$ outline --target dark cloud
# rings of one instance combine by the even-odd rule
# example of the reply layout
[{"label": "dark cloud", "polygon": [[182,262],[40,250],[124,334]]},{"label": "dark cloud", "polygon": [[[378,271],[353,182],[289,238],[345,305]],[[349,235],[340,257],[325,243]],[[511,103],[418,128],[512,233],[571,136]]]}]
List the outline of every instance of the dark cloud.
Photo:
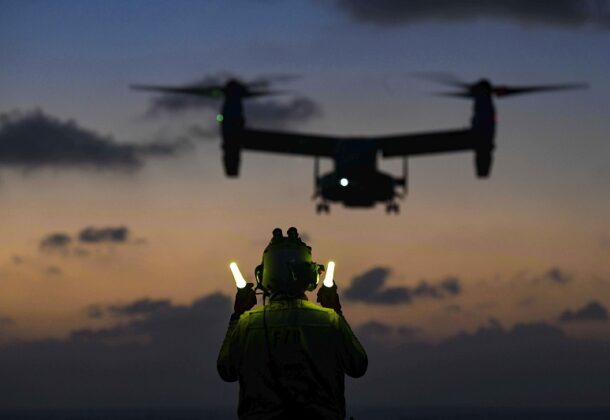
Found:
[{"label": "dark cloud", "polygon": [[[283,98],[274,98],[248,99],[244,100],[245,114],[248,121],[256,124],[282,126],[307,121],[322,114],[320,106],[309,98],[302,96],[292,96]],[[148,117],[157,117],[163,114],[180,115],[192,111],[209,111],[213,113],[219,112],[221,108],[221,99],[166,93],[162,93],[152,97],[146,113]],[[235,76],[227,73],[221,73],[204,77],[189,84],[208,85],[222,85],[230,78]],[[195,126],[195,131],[191,130],[194,136],[206,139],[211,137],[218,132],[217,124],[205,127]]]},{"label": "dark cloud", "polygon": [[0,315],[0,328],[16,324],[15,323],[15,322],[11,317],[5,316]]},{"label": "dark cloud", "polygon": [[83,243],[93,244],[94,243],[123,243],[128,240],[129,232],[129,228],[122,226],[117,227],[104,227],[100,228],[90,227],[85,228],[79,232],[78,237],[79,241]]},{"label": "dark cloud", "polygon": [[461,306],[456,304],[451,304],[453,305],[447,305],[445,308],[447,312],[452,313],[460,313],[462,310]]},{"label": "dark cloud", "polygon": [[[120,316],[116,324],[100,328],[83,328],[73,331],[66,339],[50,339],[8,344],[0,350],[0,377],[11,381],[0,381],[0,407],[68,407],[79,408],[102,407],[173,407],[217,405],[235,406],[238,385],[222,383],[216,372],[216,358],[232,311],[230,298],[220,294],[210,294],[184,306],[162,299],[141,299],[122,306],[144,308],[135,311],[139,316]],[[435,344],[418,340],[418,329],[410,326],[391,326],[378,321],[372,321],[354,328],[366,349],[370,360],[369,370],[363,378],[346,382],[348,402],[372,405],[467,405],[550,406],[565,405],[602,406],[610,399],[610,343],[570,338],[559,328],[543,323],[518,324],[508,330],[495,320],[471,333],[461,333]]]},{"label": "dark cloud", "polygon": [[90,318],[95,319],[99,319],[104,317],[106,310],[105,312],[105,308],[103,305],[95,304],[90,304],[92,305],[88,305],[85,309],[85,314]]},{"label": "dark cloud", "polygon": [[517,304],[518,306],[523,307],[529,307],[533,305],[536,301],[537,300],[533,297],[529,296],[518,301]]},{"label": "dark cloud", "polygon": [[565,406],[585,404],[594,405],[603,404],[610,396],[610,360],[607,356],[610,346],[608,342],[569,338],[561,329],[545,323],[518,324],[508,330],[495,321],[481,327],[473,333],[460,333],[437,344],[405,340],[398,346],[382,334],[362,336],[361,340],[368,353],[370,363],[368,372],[362,379],[350,384],[350,400],[374,405],[395,402],[405,406],[412,405],[467,405],[480,406],[493,402],[493,406]]},{"label": "dark cloud", "polygon": [[[40,250],[46,252],[58,252],[67,256],[86,257],[91,255],[91,250],[96,251],[96,245],[101,246],[105,244],[122,244],[130,242],[130,231],[128,227],[122,226],[93,227],[89,226],[82,229],[74,236],[64,232],[57,232],[46,235],[40,242]],[[139,239],[133,243],[140,245],[145,243],[145,239]]]},{"label": "dark cloud", "polygon": [[370,321],[361,325],[355,329],[358,336],[362,339],[362,337],[375,336],[385,336],[389,334],[393,331],[392,327],[383,323],[376,321]]},{"label": "dark cloud", "polygon": [[359,339],[364,341],[379,340],[390,340],[397,341],[410,340],[421,331],[419,328],[405,325],[397,326],[393,326],[377,321],[373,320],[366,323],[362,324],[355,328],[356,335]]},{"label": "dark cloud", "polygon": [[335,0],[336,6],[355,20],[361,22],[381,26],[392,26],[405,25],[428,21],[433,22],[468,21],[484,18],[490,18],[528,24],[557,26],[564,27],[580,27],[588,25],[606,28],[610,28],[610,11],[607,1],[591,0],[541,0],[537,1],[523,0],[498,0],[494,1],[480,0],[459,1],[449,0]]},{"label": "dark cloud", "polygon": [[557,267],[553,267],[547,271],[543,276],[543,278],[555,284],[563,285],[568,283],[572,281],[572,277]]},{"label": "dark cloud", "polygon": [[0,165],[15,166],[31,169],[46,167],[64,168],[71,167],[90,167],[100,169],[120,168],[130,170],[136,169],[142,165],[146,156],[166,156],[174,154],[186,145],[183,141],[164,143],[135,144],[119,143],[112,138],[81,127],[75,121],[63,121],[39,111],[32,112],[16,112],[0,114]]},{"label": "dark cloud", "polygon": [[216,359],[232,310],[232,301],[222,294],[214,293],[200,298],[187,305],[175,304],[165,300],[139,300],[123,306],[121,310],[142,316],[120,318],[117,324],[101,328],[82,328],[74,331],[65,339],[49,339],[15,343],[0,349],[0,378],[11,378],[11,381],[0,381],[0,407],[52,407],[109,407],[192,406],[204,404],[233,404],[237,394],[236,386],[222,383],[216,372]]},{"label": "dark cloud", "polygon": [[453,277],[449,277],[442,280],[436,285],[432,285],[425,281],[422,281],[419,285],[412,289],[413,296],[429,297],[434,298],[441,298],[450,295],[456,295],[460,293],[461,289],[458,278]]},{"label": "dark cloud", "polygon": [[112,305],[108,306],[108,311],[115,315],[123,316],[146,315],[171,310],[173,306],[170,300],[166,299],[152,300],[149,298],[144,298],[125,305]]},{"label": "dark cloud", "polygon": [[72,250],[72,254],[77,257],[87,257],[91,255],[91,252],[88,250],[82,247],[74,247]]},{"label": "dark cloud", "polygon": [[96,304],[89,305],[85,310],[87,316],[94,319],[98,319],[108,315],[120,317],[143,316],[148,316],[154,313],[159,313],[163,311],[172,311],[173,305],[169,299],[159,299],[155,300],[148,298],[143,298],[126,304],[112,304],[108,305]]},{"label": "dark cloud", "polygon": [[391,304],[409,303],[416,298],[433,298],[437,299],[456,295],[460,293],[461,287],[458,279],[454,277],[448,277],[434,284],[431,284],[424,280],[414,287],[384,287],[386,281],[391,273],[390,269],[383,267],[375,267],[364,273],[353,278],[349,287],[343,292],[343,296],[350,300],[374,304]]},{"label": "dark cloud", "polygon": [[608,321],[608,310],[598,302],[592,301],[583,307],[575,311],[567,309],[559,315],[559,321],[565,323],[580,321]]},{"label": "dark cloud", "polygon": [[40,242],[40,249],[44,251],[54,251],[58,250],[62,251],[66,251],[68,247],[72,242],[72,238],[69,234],[58,232],[52,233],[44,237]]},{"label": "dark cloud", "polygon": [[219,128],[217,125],[211,126],[191,125],[186,132],[186,136],[189,138],[193,138],[198,139],[204,141],[214,141],[219,139]]},{"label": "dark cloud", "polygon": [[320,106],[315,102],[309,98],[302,96],[297,96],[285,99],[268,99],[245,102],[245,108],[246,118],[256,124],[282,126],[309,121],[313,118],[320,116],[322,113]]},{"label": "dark cloud", "polygon": [[45,273],[48,275],[54,276],[58,276],[62,274],[63,272],[59,267],[55,266],[49,266],[45,269]]}]

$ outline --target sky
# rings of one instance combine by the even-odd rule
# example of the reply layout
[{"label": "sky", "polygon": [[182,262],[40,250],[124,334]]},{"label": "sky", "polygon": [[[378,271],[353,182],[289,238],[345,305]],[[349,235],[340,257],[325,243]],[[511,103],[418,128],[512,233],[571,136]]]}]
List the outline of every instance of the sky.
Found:
[{"label": "sky", "polygon": [[[317,262],[337,261],[336,278],[346,317],[369,351],[372,367],[365,378],[348,382],[348,398],[368,404],[450,403],[519,405],[561,401],[568,405],[607,405],[610,331],[610,162],[610,80],[610,5],[607,1],[493,2],[321,0],[196,1],[0,1],[0,357],[0,372],[20,379],[0,393],[0,407],[45,407],[154,405],[163,394],[163,405],[230,404],[236,390],[216,377],[214,364],[228,318],[234,287],[227,264],[235,259],[249,279],[274,228],[296,226],[306,238]],[[244,152],[240,179],[224,178],[215,115],[221,103],[175,101],[128,89],[134,82],[171,85],[236,76],[248,80],[270,75],[300,76],[276,85],[293,93],[246,103],[246,119],[254,127],[348,136],[405,133],[466,127],[470,122],[470,102],[430,95],[443,87],[414,76],[417,72],[448,72],[470,82],[486,77],[498,84],[587,83],[590,89],[496,100],[498,127],[494,168],[489,180],[476,179],[470,153],[409,159],[410,189],[399,215],[386,215],[383,206],[364,210],[333,206],[329,215],[315,214],[312,159]],[[379,159],[380,169],[399,175],[401,160]],[[93,359],[90,382],[81,378]],[[322,161],[322,170],[331,171],[332,161]],[[463,354],[477,355],[480,366]],[[142,385],[118,389],[125,382]],[[496,362],[504,356],[508,370]],[[514,385],[528,380],[532,388]]]}]

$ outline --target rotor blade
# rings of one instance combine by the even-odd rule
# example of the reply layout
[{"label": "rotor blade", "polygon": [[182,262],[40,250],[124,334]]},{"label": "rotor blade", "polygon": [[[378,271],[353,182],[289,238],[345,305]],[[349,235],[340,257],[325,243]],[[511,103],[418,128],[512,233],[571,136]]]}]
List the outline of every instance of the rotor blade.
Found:
[{"label": "rotor blade", "polygon": [[501,97],[523,94],[542,92],[559,91],[567,90],[584,89],[588,88],[588,85],[583,83],[570,83],[568,84],[542,85],[532,86],[494,86],[493,91],[496,96]]},{"label": "rotor blade", "polygon": [[464,98],[472,98],[472,95],[468,92],[464,91],[462,92],[433,92],[432,95],[437,96],[451,97]]},{"label": "rotor blade", "polygon": [[272,91],[268,90],[252,91],[248,90],[244,95],[245,98],[255,97],[268,96],[274,95],[289,94],[293,93],[293,92],[285,90],[277,91],[279,90]]},{"label": "rotor blade", "polygon": [[183,94],[211,97],[220,97],[224,94],[222,86],[185,86],[181,87],[165,86],[143,85],[131,85],[130,88],[137,90],[160,92],[164,93]]},{"label": "rotor blade", "polygon": [[245,83],[243,83],[247,86],[251,88],[264,88],[268,87],[271,83],[285,82],[289,82],[300,78],[302,77],[298,75],[288,74],[271,74],[269,75],[262,76]]},{"label": "rotor blade", "polygon": [[430,81],[450,86],[468,89],[470,88],[471,84],[463,81],[458,78],[454,75],[450,73],[444,72],[416,72],[411,74],[411,76]]}]

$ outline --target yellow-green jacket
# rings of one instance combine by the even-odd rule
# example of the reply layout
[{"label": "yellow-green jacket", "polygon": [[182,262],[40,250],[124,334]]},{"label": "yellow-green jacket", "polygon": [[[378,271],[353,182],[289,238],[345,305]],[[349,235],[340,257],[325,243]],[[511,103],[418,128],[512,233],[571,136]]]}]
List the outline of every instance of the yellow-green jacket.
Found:
[{"label": "yellow-green jacket", "polygon": [[217,368],[223,380],[231,382],[239,380],[240,388],[238,415],[241,420],[298,418],[321,419],[341,419],[345,418],[344,374],[354,377],[361,377],[366,371],[368,362],[366,353],[344,318],[333,310],[325,308],[302,299],[274,301],[246,312],[237,320],[231,321],[218,357]]}]

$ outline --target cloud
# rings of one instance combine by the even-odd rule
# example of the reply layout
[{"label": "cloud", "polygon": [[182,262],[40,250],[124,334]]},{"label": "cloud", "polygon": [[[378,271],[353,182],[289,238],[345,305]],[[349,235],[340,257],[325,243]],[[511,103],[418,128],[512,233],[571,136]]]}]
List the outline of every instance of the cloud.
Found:
[{"label": "cloud", "polygon": [[63,121],[37,110],[29,112],[16,112],[0,114],[0,165],[23,167],[29,169],[36,169],[44,167],[64,168],[73,167],[89,167],[99,169],[124,169],[131,170],[139,168],[143,163],[145,158],[151,156],[171,156],[186,145],[184,141],[142,144],[118,143],[112,138],[81,127],[75,121]]},{"label": "cloud", "polygon": [[375,267],[360,275],[353,278],[349,287],[343,292],[343,296],[350,300],[374,304],[385,304],[389,305],[405,303],[411,303],[414,298],[432,298],[437,299],[456,295],[461,292],[461,288],[458,277],[448,277],[440,281],[435,284],[431,284],[424,280],[414,287],[384,287],[385,282],[391,273],[390,269],[383,267]]},{"label": "cloud", "polygon": [[72,239],[70,235],[65,233],[59,232],[49,234],[43,238],[40,242],[40,249],[44,251],[65,251],[69,248],[67,247],[72,243]]},{"label": "cloud", "polygon": [[446,311],[450,313],[458,313],[462,312],[462,309],[460,305],[456,304],[450,304],[452,305],[447,305],[445,308]]},{"label": "cloud", "polygon": [[128,240],[129,230],[126,226],[120,226],[118,227],[105,227],[101,228],[89,227],[85,228],[78,233],[78,238],[81,243],[87,243],[87,244],[108,242],[115,243],[123,243]]},{"label": "cloud", "polygon": [[64,255],[71,255],[79,257],[86,257],[91,255],[91,249],[96,250],[95,245],[114,244],[125,244],[129,242],[140,245],[145,243],[145,240],[141,238],[134,241],[130,241],[130,229],[125,226],[114,226],[94,227],[91,226],[81,229],[75,236],[65,232],[55,232],[47,235],[41,239],[39,247],[42,252],[58,252]]},{"label": "cloud", "polygon": [[118,317],[147,316],[151,314],[172,309],[173,305],[169,299],[161,299],[153,300],[147,297],[132,302],[127,304],[111,304],[107,305],[97,304],[93,304],[86,307],[85,311],[88,317],[95,319],[103,318],[106,315],[110,315]]},{"label": "cloud", "polygon": [[447,296],[460,294],[461,289],[458,278],[453,277],[449,277],[442,280],[436,285],[432,285],[424,280],[419,285],[412,289],[413,296],[429,297],[434,298],[441,298]]},{"label": "cloud", "polygon": [[[222,383],[216,372],[216,359],[232,310],[230,297],[213,292],[188,304],[177,304],[166,299],[139,299],[119,306],[129,313],[115,318],[116,323],[102,328],[79,328],[63,339],[44,339],[9,344],[0,349],[0,377],[12,379],[0,382],[0,406],[37,408],[144,407],[234,406],[237,396],[237,384]],[[392,326],[375,320],[354,328],[369,355],[369,370],[363,378],[346,382],[348,401],[369,405],[462,405],[553,406],[559,405],[602,406],[610,399],[610,389],[607,385],[610,375],[609,342],[570,338],[560,328],[544,323],[518,324],[508,330],[493,319],[474,332],[457,334],[438,343],[421,342],[417,328],[410,326]],[[103,304],[104,310],[113,305]]]},{"label": "cloud", "polygon": [[85,313],[89,318],[94,319],[99,319],[104,317],[105,313],[105,308],[103,305],[97,304],[90,304],[92,305],[88,305],[85,309]]},{"label": "cloud", "polygon": [[49,266],[45,269],[45,273],[52,276],[58,276],[62,274],[63,272],[59,267],[55,266]]},{"label": "cloud", "polygon": [[166,299],[151,300],[150,298],[144,298],[125,305],[109,305],[108,310],[115,315],[124,316],[145,315],[149,315],[153,313],[158,313],[164,311],[171,310],[172,304],[170,300]]},{"label": "cloud", "polygon": [[0,328],[1,328],[13,325],[15,324],[15,322],[11,317],[5,316],[0,315]]},{"label": "cloud", "polygon": [[231,299],[219,293],[213,293],[197,299],[191,303],[182,305],[163,299],[156,300],[140,299],[116,308],[127,316],[119,319],[116,324],[100,328],[82,328],[75,330],[65,339],[45,339],[14,343],[0,349],[0,377],[12,379],[0,382],[0,407],[50,408],[57,407],[125,407],[192,406],[204,404],[233,404],[238,393],[234,385],[223,384],[216,371],[216,360],[232,309]]},{"label": "cloud", "polygon": [[367,342],[372,340],[395,341],[412,340],[421,330],[416,327],[406,325],[394,326],[377,321],[373,320],[362,324],[355,328],[355,333],[360,340]]},{"label": "cloud", "polygon": [[369,24],[388,27],[413,24],[421,22],[460,22],[488,18],[515,22],[524,24],[556,26],[565,28],[572,27],[594,26],[604,28],[610,28],[610,12],[607,2],[602,2],[595,0],[553,0],[547,1],[511,0],[499,0],[495,1],[479,0],[460,1],[446,0],[335,0],[335,5],[356,21]]},{"label": "cloud", "polygon": [[568,283],[572,281],[572,277],[557,267],[553,267],[546,272],[543,276],[543,278],[555,284],[563,285]]},{"label": "cloud", "polygon": [[208,141],[217,140],[219,137],[219,128],[217,125],[211,126],[191,125],[188,129],[186,133],[186,137],[198,139],[204,141]]},{"label": "cloud", "polygon": [[491,322],[472,333],[460,333],[436,344],[404,340],[401,345],[390,345],[383,334],[361,338],[370,359],[369,371],[363,378],[350,384],[350,400],[364,402],[369,405],[416,405],[479,406],[489,404],[496,406],[559,406],[603,404],[610,396],[610,389],[606,386],[610,372],[610,361],[607,356],[610,346],[609,342],[569,338],[561,329],[543,322],[520,323],[507,330],[497,322]]},{"label": "cloud", "polygon": [[586,305],[575,311],[568,309],[561,313],[558,319],[561,322],[566,323],[578,321],[608,321],[608,310],[598,302],[592,301]]},{"label": "cloud", "polygon": [[[257,124],[283,126],[295,123],[305,122],[322,114],[320,106],[308,97],[298,95],[287,98],[274,98],[248,99],[244,100],[244,110],[247,121],[251,121]],[[193,111],[209,111],[215,113],[219,112],[221,108],[221,101],[217,98],[202,97],[169,93],[163,93],[152,96],[145,116],[155,118],[163,114],[174,115],[181,115]],[[207,76],[188,84],[207,86],[212,85],[221,85],[234,76],[228,73],[221,73]],[[195,130],[191,127],[191,134],[206,139],[218,132],[217,128],[195,126]]]}]

